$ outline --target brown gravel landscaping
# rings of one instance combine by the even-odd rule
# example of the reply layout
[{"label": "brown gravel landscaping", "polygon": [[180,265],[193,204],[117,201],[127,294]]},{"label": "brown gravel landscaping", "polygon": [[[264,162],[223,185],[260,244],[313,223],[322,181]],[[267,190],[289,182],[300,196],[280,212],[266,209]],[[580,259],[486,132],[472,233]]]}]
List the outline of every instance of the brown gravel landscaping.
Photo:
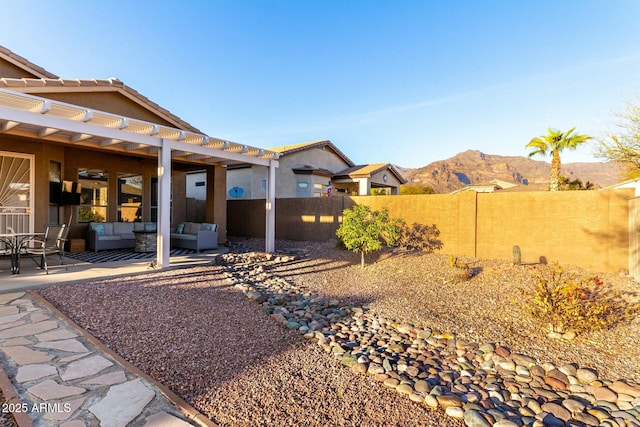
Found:
[{"label": "brown gravel landscaping", "polygon": [[[230,426],[260,425],[429,426],[460,426],[462,422],[409,400],[375,382],[371,377],[354,374],[318,346],[305,341],[298,332],[285,329],[225,280],[222,267],[212,265],[152,273],[133,277],[53,287],[40,291],[43,296],[122,356],[167,386],[217,423]],[[454,334],[469,341],[498,344],[556,365],[571,363],[596,369],[602,378],[640,381],[640,353],[636,341],[640,327],[638,320],[603,331],[580,335],[572,341],[549,339],[543,329],[529,318],[521,306],[522,292],[534,278],[535,266],[514,266],[505,261],[465,259],[477,274],[469,281],[459,282],[452,275],[446,254],[400,255],[386,252],[368,257],[368,267],[360,270],[359,255],[335,249],[334,243],[320,243],[277,241],[277,248],[304,256],[290,262],[267,266],[269,272],[295,284],[310,292],[366,308],[380,316]],[[636,292],[637,285],[618,275],[599,274],[607,283],[629,293]],[[262,240],[242,240],[242,245],[250,249],[262,249]]]}]

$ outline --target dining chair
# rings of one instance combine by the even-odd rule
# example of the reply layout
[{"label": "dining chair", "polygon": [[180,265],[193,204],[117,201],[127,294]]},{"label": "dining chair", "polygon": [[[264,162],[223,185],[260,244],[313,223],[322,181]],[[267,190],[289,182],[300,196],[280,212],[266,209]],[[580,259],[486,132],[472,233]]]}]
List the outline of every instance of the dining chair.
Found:
[{"label": "dining chair", "polygon": [[[27,247],[26,251],[41,269],[45,269],[46,273],[48,274],[47,256],[57,254],[59,255],[62,265],[65,265],[65,270],[69,271],[64,260],[64,250],[69,228],[66,223],[59,225],[48,225],[45,230],[44,236],[42,240],[38,239],[33,239],[29,241],[33,244],[33,247]],[[40,264],[32,256],[40,256]]]}]

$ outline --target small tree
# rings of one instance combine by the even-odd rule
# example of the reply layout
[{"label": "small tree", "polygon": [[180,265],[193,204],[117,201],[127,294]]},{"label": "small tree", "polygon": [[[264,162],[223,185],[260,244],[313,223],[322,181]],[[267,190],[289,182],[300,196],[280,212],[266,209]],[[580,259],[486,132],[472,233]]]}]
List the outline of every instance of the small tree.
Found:
[{"label": "small tree", "polygon": [[599,144],[596,150],[596,156],[611,161],[618,163],[623,167],[626,177],[632,179],[640,178],[640,96],[635,103],[629,102],[626,111],[616,113],[618,119],[616,125],[619,131],[610,133],[598,140]]},{"label": "small tree", "polygon": [[400,235],[404,222],[400,219],[391,219],[386,208],[379,210],[371,210],[369,206],[357,205],[350,209],[343,210],[343,220],[335,235],[347,249],[361,254],[361,268],[365,267],[365,254],[382,249],[383,245],[393,246]]}]

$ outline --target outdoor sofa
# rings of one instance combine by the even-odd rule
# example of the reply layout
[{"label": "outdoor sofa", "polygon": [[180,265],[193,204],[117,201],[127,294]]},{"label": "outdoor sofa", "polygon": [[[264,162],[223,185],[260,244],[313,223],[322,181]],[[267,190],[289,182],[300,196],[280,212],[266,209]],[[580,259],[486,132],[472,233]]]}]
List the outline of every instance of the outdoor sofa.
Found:
[{"label": "outdoor sofa", "polygon": [[134,231],[156,231],[157,227],[156,223],[146,222],[103,222],[97,223],[91,222],[88,228],[86,238],[88,250],[92,250],[96,252],[100,250],[130,248],[135,248],[135,236]]},{"label": "outdoor sofa", "polygon": [[[96,252],[100,250],[130,248],[135,248],[135,231],[157,231],[157,224],[148,222],[107,222],[95,223],[91,222],[87,231],[87,248]],[[171,247],[189,249],[199,251],[218,248],[218,224],[186,222],[178,224],[175,228],[171,228],[170,241]]]},{"label": "outdoor sofa", "polygon": [[171,247],[190,249],[198,251],[218,248],[218,224],[204,223],[184,222],[171,229],[170,237],[171,241]]}]

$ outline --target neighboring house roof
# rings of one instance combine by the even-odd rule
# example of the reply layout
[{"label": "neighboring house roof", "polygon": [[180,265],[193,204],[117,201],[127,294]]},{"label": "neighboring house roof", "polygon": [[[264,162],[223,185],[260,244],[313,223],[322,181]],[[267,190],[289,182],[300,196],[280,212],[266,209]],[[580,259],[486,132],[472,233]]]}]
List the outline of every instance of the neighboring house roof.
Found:
[{"label": "neighboring house roof", "polygon": [[318,175],[322,176],[331,177],[334,175],[334,172],[323,168],[317,168],[309,165],[305,165],[301,167],[293,168],[292,169],[295,174],[301,174]]},{"label": "neighboring house roof", "polygon": [[49,72],[43,68],[29,61],[21,56],[16,54],[8,49],[0,45],[0,57],[10,63],[24,71],[33,75],[34,77],[43,78],[57,79],[57,76]]},{"label": "neighboring house roof", "polygon": [[640,183],[640,178],[633,178],[618,182],[602,188],[600,189],[603,190],[612,189],[627,185],[634,184],[638,184],[639,181]]},{"label": "neighboring house roof", "polygon": [[347,177],[352,178],[362,178],[369,177],[385,169],[390,170],[393,175],[402,183],[408,182],[392,164],[388,163],[376,163],[378,164],[373,164],[353,166],[335,174],[334,178],[338,179]]},{"label": "neighboring house roof", "polygon": [[489,192],[493,192],[499,190],[510,189],[518,186],[515,184],[499,180],[494,180],[486,182],[478,182],[471,184],[467,185],[460,189],[454,191],[450,193],[453,194],[459,193],[465,191]]},{"label": "neighboring house roof", "polygon": [[320,140],[318,141],[307,142],[296,144],[288,145],[269,148],[268,150],[271,151],[280,153],[280,157],[306,150],[317,148],[323,148],[327,147],[332,151],[346,163],[350,166],[352,166],[355,164],[329,140]]}]

